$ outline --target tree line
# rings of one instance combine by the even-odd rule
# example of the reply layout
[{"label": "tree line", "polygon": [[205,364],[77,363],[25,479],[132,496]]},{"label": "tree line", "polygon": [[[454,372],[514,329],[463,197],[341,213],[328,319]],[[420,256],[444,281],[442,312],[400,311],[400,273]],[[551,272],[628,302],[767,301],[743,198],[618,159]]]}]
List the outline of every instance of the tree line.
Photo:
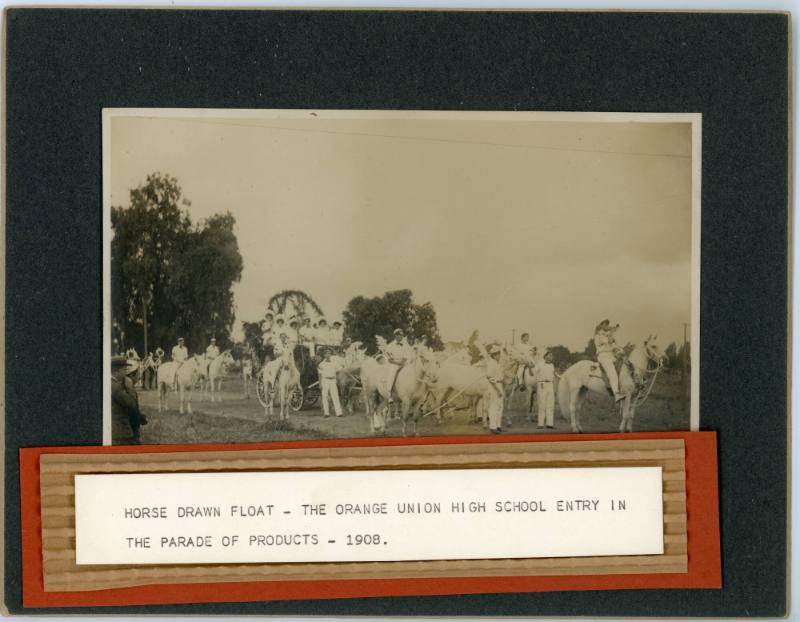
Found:
[{"label": "tree line", "polygon": [[200,351],[213,336],[222,348],[232,346],[231,333],[235,318],[232,285],[240,280],[243,266],[234,230],[235,220],[231,212],[223,211],[199,222],[193,222],[185,208],[192,204],[183,195],[178,181],[170,175],[155,173],[147,176],[145,183],[130,191],[129,205],[111,207],[112,240],[111,245],[111,283],[112,347],[117,353],[133,347],[143,355],[160,347],[167,349],[183,336],[190,351]]}]

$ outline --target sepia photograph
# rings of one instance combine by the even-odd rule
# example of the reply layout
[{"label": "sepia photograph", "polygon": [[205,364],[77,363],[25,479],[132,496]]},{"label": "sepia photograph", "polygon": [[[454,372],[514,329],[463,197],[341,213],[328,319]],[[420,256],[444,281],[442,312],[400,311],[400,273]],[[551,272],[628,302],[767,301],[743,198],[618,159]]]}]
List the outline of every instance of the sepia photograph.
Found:
[{"label": "sepia photograph", "polygon": [[395,436],[603,433],[698,430],[699,384],[700,114],[326,110],[105,109],[103,114],[104,332],[104,444],[234,443]]}]

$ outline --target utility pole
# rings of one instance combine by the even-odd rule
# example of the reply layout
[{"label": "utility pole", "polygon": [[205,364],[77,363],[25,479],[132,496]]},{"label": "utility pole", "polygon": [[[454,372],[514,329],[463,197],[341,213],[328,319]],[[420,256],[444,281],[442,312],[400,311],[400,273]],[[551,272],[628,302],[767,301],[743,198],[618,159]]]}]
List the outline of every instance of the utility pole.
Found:
[{"label": "utility pole", "polygon": [[515,343],[515,337],[516,329],[512,328],[511,332],[512,332],[511,344],[514,345]]}]

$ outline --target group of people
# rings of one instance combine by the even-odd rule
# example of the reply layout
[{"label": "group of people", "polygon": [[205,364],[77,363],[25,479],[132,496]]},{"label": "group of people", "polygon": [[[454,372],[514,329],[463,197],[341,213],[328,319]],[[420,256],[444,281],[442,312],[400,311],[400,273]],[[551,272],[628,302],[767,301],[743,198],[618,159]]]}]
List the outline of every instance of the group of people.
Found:
[{"label": "group of people", "polygon": [[531,375],[533,384],[536,388],[538,408],[537,428],[554,428],[554,409],[555,399],[554,384],[556,375],[551,351],[547,351],[540,357],[537,347],[530,342],[530,334],[526,332],[521,335],[520,343],[511,346],[521,360],[528,361],[536,361],[535,365],[519,365],[515,379],[517,389],[521,392],[526,391],[527,385],[525,378],[526,373]]},{"label": "group of people", "polygon": [[316,356],[316,349],[322,347],[341,347],[344,339],[344,329],[341,321],[336,320],[329,326],[327,320],[323,317],[314,322],[310,317],[293,316],[287,319],[281,314],[274,314],[269,310],[265,316],[263,334],[263,342],[265,346],[277,347],[280,343],[304,346],[308,349],[312,357]]},{"label": "group of people", "polygon": [[[185,341],[183,337],[178,337],[176,345],[172,348],[171,355],[171,360],[176,363],[172,384],[174,388],[180,366],[189,358],[188,350],[185,345]],[[221,353],[215,337],[212,337],[204,352],[204,370],[207,378],[209,368],[214,359],[220,356]]]},{"label": "group of people", "polygon": [[[333,349],[346,345],[340,321],[335,321],[330,328],[323,317],[312,325],[311,319],[292,317],[288,323],[282,315],[274,316],[268,311],[263,341],[273,349],[273,358],[290,359],[297,344],[308,348],[312,357],[318,357],[318,370],[324,416],[330,416],[330,403],[337,417],[343,414],[337,384],[337,373],[343,365],[333,359]],[[522,333],[519,344],[508,346],[523,361],[537,361],[535,365],[520,365],[515,380],[518,390],[526,391],[525,373],[531,374],[537,393],[538,411],[537,428],[553,428],[555,370],[551,352],[547,351],[540,357],[536,346],[531,343],[530,333]],[[131,375],[139,366],[131,366],[131,360],[139,361],[138,354],[130,348],[124,356],[112,357],[112,403],[114,412],[128,417],[134,439],[138,443],[140,426],[147,423],[138,406],[138,400]],[[490,426],[492,433],[501,433],[501,420],[505,393],[503,371],[500,364],[502,349],[499,345],[491,345],[477,364],[485,369],[490,389],[486,395]],[[624,351],[614,340],[618,326],[605,319],[596,326],[593,338],[597,361],[605,374],[616,401],[624,399],[619,390],[619,380],[615,365],[616,357]],[[402,328],[393,330],[393,339],[387,342],[379,355],[396,368],[390,390],[390,404],[398,373],[413,356],[413,350]],[[171,351],[171,360],[177,363],[173,380],[173,389],[178,369],[189,357],[184,338],[180,336]],[[221,354],[213,336],[205,350],[206,371],[213,360]],[[153,353],[148,353],[148,359],[160,363],[165,353],[160,347]]]}]

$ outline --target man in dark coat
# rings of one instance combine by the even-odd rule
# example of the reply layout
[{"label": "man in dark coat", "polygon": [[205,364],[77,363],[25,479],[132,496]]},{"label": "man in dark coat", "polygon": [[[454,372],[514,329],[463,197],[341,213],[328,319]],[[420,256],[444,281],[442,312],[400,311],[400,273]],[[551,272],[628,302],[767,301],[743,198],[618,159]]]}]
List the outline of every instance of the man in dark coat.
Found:
[{"label": "man in dark coat", "polygon": [[139,409],[138,396],[134,388],[133,382],[128,376],[128,362],[125,356],[114,356],[111,361],[112,368],[111,381],[111,394],[112,416],[127,417],[133,436],[133,442],[137,445],[140,441],[140,426],[148,422]]}]

